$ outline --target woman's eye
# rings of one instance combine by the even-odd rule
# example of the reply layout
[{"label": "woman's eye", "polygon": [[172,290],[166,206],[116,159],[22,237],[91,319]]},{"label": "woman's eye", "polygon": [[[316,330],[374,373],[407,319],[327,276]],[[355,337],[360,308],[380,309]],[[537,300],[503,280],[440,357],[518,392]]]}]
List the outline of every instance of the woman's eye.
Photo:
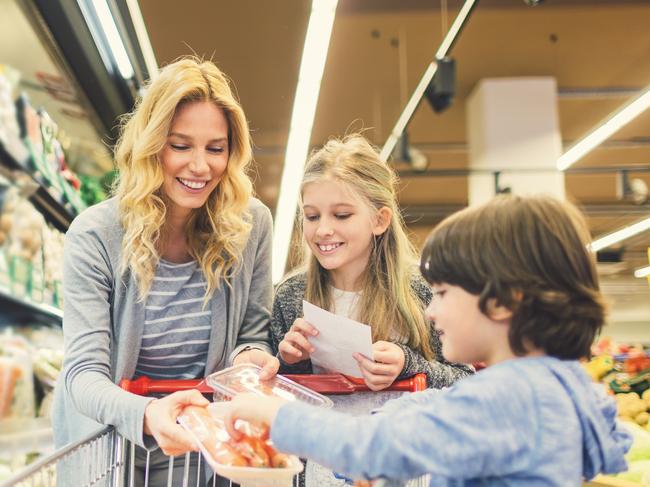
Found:
[{"label": "woman's eye", "polygon": [[175,150],[179,151],[183,151],[188,149],[188,146],[183,145],[179,144],[170,144],[171,147]]},{"label": "woman's eye", "polygon": [[316,221],[318,219],[318,215],[304,215],[305,220],[312,222],[312,221]]},{"label": "woman's eye", "polygon": [[223,153],[224,152],[224,148],[222,147],[209,147],[207,150],[212,153],[217,154]]},{"label": "woman's eye", "polygon": [[349,213],[346,213],[342,214],[337,214],[335,215],[337,219],[344,220],[350,217],[352,215]]}]

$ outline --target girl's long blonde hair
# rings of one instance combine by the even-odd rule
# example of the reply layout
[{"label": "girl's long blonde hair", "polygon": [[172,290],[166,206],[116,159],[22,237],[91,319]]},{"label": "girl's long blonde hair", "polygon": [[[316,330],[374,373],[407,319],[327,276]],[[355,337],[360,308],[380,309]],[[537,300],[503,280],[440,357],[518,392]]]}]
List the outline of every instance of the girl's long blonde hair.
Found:
[{"label": "girl's long blonde hair", "polygon": [[[417,269],[418,256],[406,233],[396,197],[397,176],[390,167],[379,159],[377,151],[365,138],[358,134],[353,134],[341,139],[332,139],[323,147],[312,154],[306,166],[301,187],[301,194],[307,184],[328,180],[334,180],[346,185],[374,211],[386,207],[393,211],[390,225],[384,233],[375,237],[367,268],[362,278],[362,288],[357,319],[372,326],[373,340],[395,341],[402,338],[409,347],[418,350],[428,359],[435,357],[430,345],[430,328],[424,319],[423,308],[411,284]],[[313,254],[307,248],[302,269],[307,271],[306,300],[325,309],[332,309],[329,272],[322,267]]]},{"label": "girl's long blonde hair", "polygon": [[124,118],[120,138],[114,152],[119,175],[114,192],[119,201],[119,214],[124,231],[120,273],[129,270],[135,275],[141,301],[145,298],[150,288],[160,256],[160,250],[167,210],[163,190],[164,176],[159,156],[165,145],[172,120],[179,106],[184,103],[198,101],[211,101],[223,111],[228,123],[228,137],[229,157],[226,169],[217,187],[209,197],[204,206],[193,212],[186,226],[188,251],[201,267],[207,283],[206,301],[219,286],[222,278],[228,283],[239,262],[251,228],[248,205],[253,188],[245,170],[253,157],[247,121],[240,105],[233,95],[227,78],[213,63],[191,57],[181,59],[163,68],[158,77],[149,84],[133,112]]}]

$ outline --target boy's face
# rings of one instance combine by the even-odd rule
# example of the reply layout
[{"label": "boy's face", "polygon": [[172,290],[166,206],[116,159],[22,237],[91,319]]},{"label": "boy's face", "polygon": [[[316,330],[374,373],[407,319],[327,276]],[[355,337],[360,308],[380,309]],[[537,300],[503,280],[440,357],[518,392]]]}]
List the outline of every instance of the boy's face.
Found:
[{"label": "boy's face", "polygon": [[441,333],[442,352],[445,359],[451,362],[468,363],[484,362],[488,364],[494,363],[497,358],[498,351],[503,348],[503,331],[507,339],[507,327],[500,326],[480,311],[479,304],[479,297],[471,294],[458,286],[441,283],[432,285],[433,298],[426,310],[426,318],[435,323],[435,329]]}]

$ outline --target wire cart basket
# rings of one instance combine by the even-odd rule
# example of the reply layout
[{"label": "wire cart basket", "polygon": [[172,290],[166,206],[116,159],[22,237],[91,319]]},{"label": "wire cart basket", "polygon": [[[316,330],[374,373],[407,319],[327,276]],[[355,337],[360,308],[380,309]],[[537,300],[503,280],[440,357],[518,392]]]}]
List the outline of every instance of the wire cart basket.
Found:
[{"label": "wire cart basket", "polygon": [[[78,441],[71,443],[36,461],[8,480],[0,483],[0,487],[106,487],[162,487],[160,481],[150,484],[150,452],[146,452],[143,478],[136,479],[135,467],[136,463],[134,445],[123,437],[111,426],[106,426]],[[215,475],[208,481],[203,481],[200,472],[206,468],[200,453],[189,452],[179,457],[169,457],[166,482],[166,487],[195,487],[204,486],[221,487],[238,485],[223,479],[217,479]],[[139,395],[154,395],[167,394],[186,389],[197,389],[206,395],[215,392],[202,380],[153,380],[143,377],[134,381],[123,380],[119,385],[126,390]],[[415,392],[426,388],[426,380],[424,374],[419,374],[413,377],[395,382],[388,390],[396,391]],[[65,486],[57,484],[57,469],[67,465],[74,465],[78,486]],[[428,484],[428,476],[424,476],[406,483],[380,479],[373,483],[373,487],[395,487],[399,486],[424,487]],[[361,382],[355,381],[352,386],[355,392],[368,391]],[[298,486],[298,475],[293,479],[293,485]],[[293,379],[301,380],[301,376],[287,376]],[[271,481],[267,486],[275,487]],[[193,476],[192,469],[196,469]]]}]

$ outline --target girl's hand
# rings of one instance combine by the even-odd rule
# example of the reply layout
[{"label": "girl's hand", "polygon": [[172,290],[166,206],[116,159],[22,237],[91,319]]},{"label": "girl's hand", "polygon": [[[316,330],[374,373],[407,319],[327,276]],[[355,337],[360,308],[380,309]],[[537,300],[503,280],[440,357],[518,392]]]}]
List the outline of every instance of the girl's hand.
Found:
[{"label": "girl's hand", "polygon": [[291,365],[308,359],[314,348],[309,342],[308,337],[318,335],[318,330],[303,319],[297,318],[278,346],[280,356],[285,363]]},{"label": "girl's hand", "polygon": [[210,403],[197,389],[176,392],[160,399],[155,399],[145,407],[143,430],[145,434],[153,436],[159,446],[165,455],[172,456],[180,455],[189,451],[199,451],[190,436],[176,421],[178,416],[186,406],[193,405],[205,407]]},{"label": "girl's hand", "polygon": [[242,437],[242,433],[235,429],[235,424],[238,419],[261,422],[271,427],[279,409],[286,401],[280,398],[272,396],[263,396],[253,393],[240,393],[234,397],[231,401],[225,403],[224,423],[228,432],[233,439],[238,440]]},{"label": "girl's hand", "polygon": [[402,349],[394,343],[383,341],[378,341],[373,344],[373,361],[360,354],[354,354],[354,358],[357,360],[365,382],[369,389],[376,391],[385,389],[391,385],[403,370],[405,359],[404,353]]},{"label": "girl's hand", "polygon": [[258,377],[262,380],[268,380],[272,378],[276,375],[279,368],[279,360],[275,357],[267,352],[260,349],[251,348],[253,349],[246,350],[238,354],[233,361],[233,365],[237,365],[243,363],[251,363],[257,365],[262,368]]}]

